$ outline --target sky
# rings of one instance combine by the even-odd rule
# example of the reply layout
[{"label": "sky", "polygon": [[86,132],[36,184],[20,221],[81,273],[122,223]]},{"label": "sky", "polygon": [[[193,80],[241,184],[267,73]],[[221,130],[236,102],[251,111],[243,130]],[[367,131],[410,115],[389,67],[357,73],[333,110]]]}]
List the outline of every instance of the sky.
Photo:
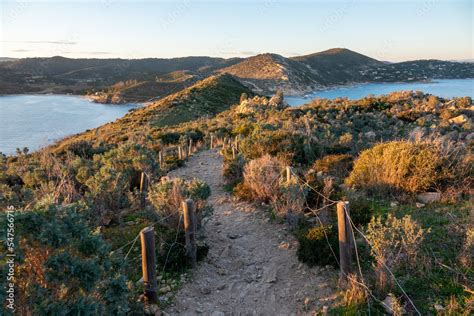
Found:
[{"label": "sky", "polygon": [[397,61],[431,58],[449,60],[474,59],[473,34],[474,25],[473,12],[473,1],[467,0],[360,1],[356,0],[337,1],[280,1],[276,0],[208,1],[179,0],[173,1],[128,1],[122,0],[70,1],[0,0],[1,57],[46,57],[58,55],[73,58],[140,58],[155,57],[164,58],[189,56],[245,57],[261,53],[270,52],[289,57],[313,53],[336,47],[344,47],[380,60]]}]

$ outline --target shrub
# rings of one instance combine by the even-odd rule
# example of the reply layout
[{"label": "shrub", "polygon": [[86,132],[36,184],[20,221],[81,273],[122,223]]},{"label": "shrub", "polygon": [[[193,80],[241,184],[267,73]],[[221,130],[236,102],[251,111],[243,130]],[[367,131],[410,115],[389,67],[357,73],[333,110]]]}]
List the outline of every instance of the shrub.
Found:
[{"label": "shrub", "polygon": [[440,153],[435,147],[431,146],[427,143],[402,141],[394,141],[377,145],[370,149],[363,151],[355,162],[353,170],[347,179],[346,183],[355,187],[367,189],[373,192],[390,189],[403,190],[409,192],[421,192],[434,187],[438,182],[439,178],[439,174],[438,170],[442,164]]},{"label": "shrub", "polygon": [[375,211],[375,208],[372,202],[362,197],[355,198],[349,198],[350,206],[350,216],[354,224],[360,226],[364,226],[369,223]]},{"label": "shrub", "polygon": [[264,155],[267,154],[280,157],[289,164],[293,163],[307,164],[313,161],[321,152],[321,147],[318,143],[308,140],[309,137],[284,130],[280,130],[276,127],[272,126],[259,126],[259,128],[255,128],[251,135],[245,138],[241,142],[241,151],[244,155],[246,159],[255,159]]},{"label": "shrub", "polygon": [[200,221],[203,209],[206,205],[206,200],[210,195],[210,187],[204,182],[198,179],[186,180],[179,178],[170,179],[162,178],[162,181],[151,185],[148,194],[148,198],[157,213],[162,216],[168,218],[166,222],[168,223],[170,227],[176,227],[178,224],[183,200],[190,198],[195,202],[196,214],[198,217],[198,221]]},{"label": "shrub", "polygon": [[225,152],[224,153],[223,175],[225,179],[227,184],[233,186],[242,181],[243,177],[243,172],[245,161],[239,154],[235,159],[233,159],[231,153]]},{"label": "shrub", "polygon": [[293,183],[287,183],[285,178],[285,183],[281,183],[279,189],[278,196],[272,200],[271,204],[277,216],[282,218],[286,218],[287,222],[292,226],[295,227],[298,223],[306,202],[306,196],[307,190],[300,185],[296,181]]},{"label": "shrub", "polygon": [[378,288],[383,291],[391,285],[391,279],[386,271],[386,267],[395,272],[402,268],[417,269],[419,264],[418,258],[420,249],[426,234],[429,230],[422,229],[417,222],[412,220],[411,216],[407,215],[400,219],[389,214],[384,221],[382,217],[372,218],[367,228],[366,237],[369,243],[371,255],[376,259],[376,265],[375,269],[377,277],[376,279]]},{"label": "shrub", "polygon": [[244,168],[244,183],[246,187],[250,189],[255,199],[268,202],[277,198],[279,194],[279,183],[281,175],[282,165],[279,160],[269,155],[265,155],[260,158],[255,159],[247,163]]},{"label": "shrub", "polygon": [[316,160],[313,166],[314,171],[318,172],[322,172],[328,175],[340,178],[345,178],[349,173],[352,167],[353,159],[351,155],[345,154],[338,154],[334,155],[327,155],[320,159]]},{"label": "shrub", "polygon": [[[16,248],[18,253],[16,265],[18,278],[16,283],[17,299],[15,303],[17,308],[22,314],[43,315],[98,315],[103,314],[124,315],[130,311],[129,298],[129,291],[124,274],[123,257],[117,260],[109,255],[110,249],[107,243],[102,239],[101,235],[91,230],[84,215],[89,211],[78,203],[63,207],[51,205],[44,209],[21,213],[17,213],[15,221],[18,234],[21,238]],[[7,266],[4,261],[0,266],[1,270]],[[1,279],[7,281],[6,277]]]},{"label": "shrub", "polygon": [[337,262],[334,254],[338,254],[338,246],[337,233],[333,227],[329,225],[327,226],[319,226],[308,229],[302,229],[296,233],[299,244],[297,252],[298,259],[310,266],[319,265],[323,266],[326,265],[330,265],[337,266]]}]

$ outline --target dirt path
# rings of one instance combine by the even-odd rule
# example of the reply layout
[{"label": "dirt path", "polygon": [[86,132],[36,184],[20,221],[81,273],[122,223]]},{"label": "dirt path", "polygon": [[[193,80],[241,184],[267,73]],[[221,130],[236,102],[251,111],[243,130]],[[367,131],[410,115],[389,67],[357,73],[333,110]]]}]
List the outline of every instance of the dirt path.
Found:
[{"label": "dirt path", "polygon": [[214,208],[214,214],[201,231],[210,247],[208,257],[194,270],[190,281],[178,291],[175,302],[164,312],[168,314],[192,315],[196,314],[213,315],[276,315],[309,314],[313,311],[320,311],[334,299],[337,274],[331,268],[310,268],[298,262],[296,255],[297,243],[291,233],[287,231],[285,225],[270,222],[266,213],[245,202],[236,202],[223,190],[222,165],[222,158],[215,149],[198,153],[189,160],[185,167],[171,172],[170,176],[196,177],[205,181],[210,185],[212,192],[209,201]]}]

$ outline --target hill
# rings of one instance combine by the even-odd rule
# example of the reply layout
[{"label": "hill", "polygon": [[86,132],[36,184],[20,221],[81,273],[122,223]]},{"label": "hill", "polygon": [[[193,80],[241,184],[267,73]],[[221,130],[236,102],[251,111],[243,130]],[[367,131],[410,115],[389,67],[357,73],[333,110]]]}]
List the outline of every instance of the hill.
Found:
[{"label": "hill", "polygon": [[457,79],[474,78],[474,64],[465,62],[454,62],[438,60],[417,60],[413,61],[409,61],[389,64],[380,65],[360,71],[361,74],[364,81],[375,82],[419,81],[435,79]]},{"label": "hill", "polygon": [[232,105],[238,103],[242,93],[253,94],[248,88],[244,86],[231,76],[226,74],[209,77],[196,83],[190,87],[154,102],[142,108],[136,109],[113,123],[109,123],[101,127],[71,137],[59,143],[58,149],[72,143],[82,140],[90,141],[94,143],[98,143],[105,140],[109,143],[119,143],[129,138],[126,135],[131,132],[142,136],[149,127],[154,129],[167,126],[171,126],[201,118],[206,118],[211,117],[227,109]]},{"label": "hill", "polygon": [[338,84],[351,81],[356,81],[361,79],[360,71],[362,70],[369,69],[383,65],[383,63],[372,58],[344,48],[334,48],[325,51],[307,55],[295,57],[292,58],[292,60],[298,61],[310,67],[310,69],[317,70],[329,83]]},{"label": "hill", "polygon": [[112,103],[114,104],[140,102],[147,102],[167,96],[181,90],[185,89],[204,77],[197,73],[193,73],[189,71],[176,71],[162,75],[158,75],[152,80],[146,80],[142,81],[134,80],[120,81],[110,86],[103,89],[92,89],[86,92],[87,97],[98,103]]},{"label": "hill", "polygon": [[320,76],[317,70],[310,69],[302,63],[276,54],[270,54],[268,53],[250,57],[239,63],[219,70],[219,72],[229,73],[239,78],[242,82],[258,92],[268,94],[277,90],[281,89],[287,94],[299,93],[303,91],[309,92],[321,87],[329,82]]},{"label": "hill", "polygon": [[[396,63],[382,62],[348,49],[334,48],[322,52],[289,58],[276,54],[266,53],[244,59],[240,58],[227,59],[201,56],[202,57],[127,59],[73,59],[56,56],[51,58],[29,58],[0,62],[0,94],[27,93],[67,93],[93,96],[97,102],[119,103],[124,102],[144,102],[154,98],[161,98],[187,87],[199,80],[214,74],[227,73],[236,77],[245,85],[258,93],[270,94],[281,88],[287,95],[303,94],[334,85],[362,82],[372,82],[415,81],[435,79],[474,78],[474,64],[436,60],[421,60]],[[134,84],[122,84],[128,82]]]},{"label": "hill", "polygon": [[[131,59],[73,59],[56,56],[49,58],[26,58],[0,63],[0,86],[5,87],[0,92],[5,94],[21,92],[42,92],[83,94],[92,90],[105,90],[118,82],[130,80],[147,81],[153,80],[157,77],[178,71],[187,71],[197,73],[202,77],[209,76],[216,69],[226,67],[241,60],[237,58],[230,59],[207,57],[189,57],[165,59],[161,58]],[[165,89],[165,94],[178,91],[173,85],[170,90]],[[17,87],[21,85],[21,89]]]}]

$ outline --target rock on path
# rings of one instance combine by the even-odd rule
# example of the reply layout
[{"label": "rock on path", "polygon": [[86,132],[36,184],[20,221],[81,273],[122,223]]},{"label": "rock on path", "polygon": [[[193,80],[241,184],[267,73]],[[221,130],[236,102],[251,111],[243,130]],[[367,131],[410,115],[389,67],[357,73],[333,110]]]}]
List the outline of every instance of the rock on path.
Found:
[{"label": "rock on path", "polygon": [[316,311],[321,311],[324,305],[329,305],[335,299],[337,275],[333,269],[319,268],[310,268],[298,262],[296,254],[297,242],[284,225],[269,222],[267,213],[246,202],[236,202],[230,195],[223,191],[222,159],[217,150],[208,150],[196,154],[187,161],[186,166],[171,172],[168,176],[195,177],[207,182],[211,188],[210,204],[214,207],[214,213],[201,231],[210,247],[208,256],[192,273],[191,280],[178,291],[174,303],[164,311],[164,314],[178,315],[291,315],[312,314]]}]

